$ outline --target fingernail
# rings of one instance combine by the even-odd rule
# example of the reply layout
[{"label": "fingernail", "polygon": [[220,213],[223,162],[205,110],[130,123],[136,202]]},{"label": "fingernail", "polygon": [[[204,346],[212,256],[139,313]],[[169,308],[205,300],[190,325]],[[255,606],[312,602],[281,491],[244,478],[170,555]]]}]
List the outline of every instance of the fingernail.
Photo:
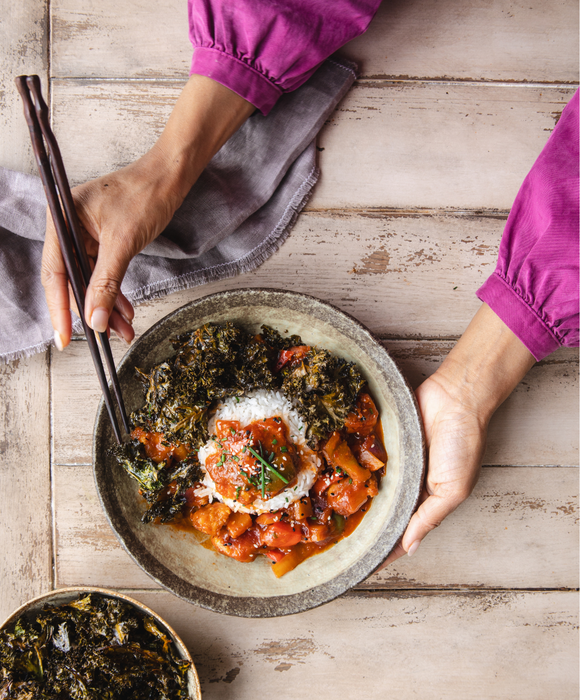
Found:
[{"label": "fingernail", "polygon": [[118,338],[124,342],[127,346],[130,346],[132,341],[124,336],[121,332],[114,330],[116,331],[114,331]]},{"label": "fingernail", "polygon": [[422,541],[418,540],[417,540],[412,543],[407,552],[407,554],[410,558],[417,550]]},{"label": "fingernail", "polygon": [[119,312],[122,318],[131,326],[133,325],[133,320],[117,309]]},{"label": "fingernail", "polygon": [[54,342],[57,349],[62,352],[64,349],[64,344],[61,335],[58,331],[54,331]]},{"label": "fingernail", "polygon": [[102,308],[96,308],[93,312],[91,317],[90,324],[93,330],[97,332],[105,332],[107,329],[109,315],[106,309]]}]

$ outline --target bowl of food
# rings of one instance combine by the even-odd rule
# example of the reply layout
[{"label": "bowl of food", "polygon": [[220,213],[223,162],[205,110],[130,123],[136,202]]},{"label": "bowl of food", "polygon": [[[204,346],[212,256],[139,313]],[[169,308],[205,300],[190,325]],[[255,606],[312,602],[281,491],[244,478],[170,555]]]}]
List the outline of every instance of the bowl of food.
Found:
[{"label": "bowl of food", "polygon": [[153,579],[187,601],[219,612],[250,617],[266,617],[297,613],[329,601],[368,577],[382,562],[400,539],[417,503],[424,473],[425,447],[420,418],[413,393],[385,349],[364,326],[335,307],[303,294],[265,289],[245,289],[215,294],[190,303],[161,320],[139,339],[124,357],[117,370],[132,424],[131,440],[117,447],[103,403],[99,406],[93,441],[95,476],[98,494],[109,522],[126,550]]},{"label": "bowl of food", "polygon": [[164,698],[168,700],[201,700],[199,680],[191,656],[181,640],[166,622],[147,606],[127,596],[111,590],[91,587],[72,587],[58,590],[34,598],[16,610],[0,627],[0,697],[30,698],[99,697],[112,699],[130,697]]}]

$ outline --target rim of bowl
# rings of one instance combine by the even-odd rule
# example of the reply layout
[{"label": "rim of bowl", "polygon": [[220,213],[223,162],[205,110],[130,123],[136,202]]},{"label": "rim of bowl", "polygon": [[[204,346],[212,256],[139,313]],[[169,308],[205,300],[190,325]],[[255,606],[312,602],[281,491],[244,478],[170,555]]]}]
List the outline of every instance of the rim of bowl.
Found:
[{"label": "rim of bowl", "polygon": [[96,593],[106,596],[123,600],[156,620],[168,633],[176,647],[181,658],[189,662],[190,666],[188,673],[188,689],[190,700],[201,700],[201,689],[198,674],[189,651],[177,633],[160,615],[146,605],[127,595],[110,589],[90,586],[72,586],[54,590],[37,596],[27,601],[8,616],[0,626],[0,630],[3,630],[13,623],[21,616],[45,604],[50,603],[54,597],[71,595],[71,599],[77,594]]},{"label": "rim of bowl", "polygon": [[[408,382],[379,340],[366,326],[348,313],[329,303],[312,296],[288,290],[255,287],[230,290],[210,294],[188,303],[171,312],[151,326],[125,354],[117,367],[118,373],[134,362],[132,357],[141,342],[158,332],[160,328],[179,317],[209,304],[229,300],[238,302],[234,307],[247,306],[252,298],[262,297],[260,305],[278,308],[285,306],[299,310],[299,304],[304,302],[331,313],[339,324],[362,335],[372,349],[382,360],[378,365],[385,367],[385,375],[398,383],[399,396],[395,401],[399,408],[400,396],[404,396],[410,411],[404,422],[404,413],[399,410],[399,419],[407,425],[406,438],[413,437],[407,446],[406,465],[401,481],[408,480],[404,489],[397,487],[400,496],[393,505],[392,513],[398,517],[398,525],[390,538],[391,545],[387,553],[383,542],[384,527],[373,545],[364,557],[334,578],[305,591],[266,598],[254,596],[233,596],[214,592],[188,582],[169,569],[149,552],[130,528],[123,532],[123,525],[128,521],[112,509],[103,467],[99,469],[97,463],[98,447],[105,435],[114,441],[103,398],[99,402],[93,436],[93,469],[98,496],[108,522],[124,548],[134,561],[157,583],[189,603],[220,613],[253,618],[273,617],[294,614],[318,607],[336,598],[367,578],[377,570],[402,536],[418,502],[426,468],[426,443],[416,398]],[[365,345],[365,354],[371,354]],[[271,303],[265,303],[263,296]]]}]

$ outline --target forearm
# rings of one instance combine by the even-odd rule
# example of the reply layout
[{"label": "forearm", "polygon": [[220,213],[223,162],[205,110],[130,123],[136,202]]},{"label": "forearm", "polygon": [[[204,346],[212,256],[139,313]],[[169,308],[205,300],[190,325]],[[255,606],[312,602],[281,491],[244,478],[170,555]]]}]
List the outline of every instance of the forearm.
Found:
[{"label": "forearm", "polygon": [[191,75],[176,104],[162,134],[149,152],[137,164],[148,177],[154,176],[160,183],[160,195],[168,198],[171,209],[176,210],[213,156],[255,110],[254,106],[224,86],[204,76]]},{"label": "forearm", "polygon": [[499,406],[508,397],[535,362],[534,357],[519,339],[487,305],[483,304],[454,348],[432,378],[443,388],[446,393],[458,401],[467,409],[476,413],[485,425]]}]

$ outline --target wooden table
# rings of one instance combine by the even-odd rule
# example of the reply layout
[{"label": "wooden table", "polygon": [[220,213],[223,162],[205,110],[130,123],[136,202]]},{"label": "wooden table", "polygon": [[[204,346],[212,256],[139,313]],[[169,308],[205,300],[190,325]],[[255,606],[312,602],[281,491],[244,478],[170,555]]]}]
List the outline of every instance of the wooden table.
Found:
[{"label": "wooden table", "polygon": [[[493,419],[481,478],[472,497],[430,535],[412,560],[404,559],[323,608],[283,619],[250,620],[225,617],[188,605],[155,585],[122,550],[99,508],[92,477],[91,436],[99,394],[85,341],[78,337],[63,354],[51,351],[0,368],[1,619],[30,597],[60,587],[77,584],[101,585],[128,592],[165,616],[187,642],[197,664],[205,698],[329,698],[574,699],[578,694],[578,430],[578,352],[564,348],[536,365]],[[361,77],[324,128],[319,143],[322,176],[309,205],[282,249],[254,273],[178,294],[137,308],[137,334],[183,303],[218,290],[254,286],[296,289],[324,299],[351,313],[376,332],[415,386],[436,369],[479,306],[474,292],[493,270],[505,218],[520,184],[552,130],[577,81],[578,10],[576,1],[452,0],[386,0],[367,34],[346,47],[343,54],[360,61]],[[19,73],[38,72],[50,90],[53,123],[72,179],[79,182],[123,165],[140,155],[159,133],[186,78],[190,59],[184,2],[51,0],[3,1],[0,50],[1,165],[34,173],[26,129],[12,79]],[[114,342],[117,358],[125,350]]]}]

